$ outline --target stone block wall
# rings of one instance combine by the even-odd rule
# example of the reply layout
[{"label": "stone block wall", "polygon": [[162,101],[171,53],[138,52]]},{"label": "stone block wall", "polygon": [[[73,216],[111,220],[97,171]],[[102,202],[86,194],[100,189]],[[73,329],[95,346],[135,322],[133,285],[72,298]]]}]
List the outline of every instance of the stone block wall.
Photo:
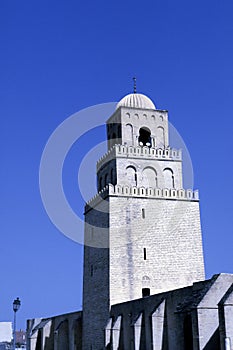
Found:
[{"label": "stone block wall", "polygon": [[91,350],[100,349],[104,341],[104,328],[107,321],[109,309],[109,251],[108,246],[109,224],[109,203],[107,198],[106,200],[102,200],[93,208],[89,208],[85,215],[85,236],[84,259],[83,301],[83,349],[86,350],[93,349]]},{"label": "stone block wall", "polygon": [[129,300],[136,299],[142,297],[142,288],[150,288],[151,294],[182,287],[190,285],[195,281],[204,280],[204,268],[201,231],[200,225],[199,206],[198,201],[180,201],[149,198],[115,197],[111,196],[109,200],[111,209],[110,220],[110,305]]}]

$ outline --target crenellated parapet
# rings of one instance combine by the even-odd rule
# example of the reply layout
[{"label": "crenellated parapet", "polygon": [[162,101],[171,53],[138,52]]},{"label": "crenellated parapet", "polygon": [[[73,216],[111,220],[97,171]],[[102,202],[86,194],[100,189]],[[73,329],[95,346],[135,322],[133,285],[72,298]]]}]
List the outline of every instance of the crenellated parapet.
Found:
[{"label": "crenellated parapet", "polygon": [[93,197],[88,201],[86,203],[85,208],[85,212],[86,212],[90,209],[94,207],[104,199],[108,197],[109,193],[109,186],[112,186],[110,185],[108,186],[107,186],[100,191]]},{"label": "crenellated parapet", "polygon": [[162,188],[164,189],[156,188],[150,188],[122,185],[114,185],[110,184],[107,186],[98,193],[90,200],[86,204],[86,211],[94,207],[102,200],[109,196],[126,197],[148,198],[161,199],[171,200],[190,201],[199,201],[199,194],[198,190],[184,189],[172,189]]},{"label": "crenellated parapet", "polygon": [[129,157],[135,159],[140,158],[149,159],[182,161],[182,151],[172,148],[167,148],[163,149],[159,148],[150,148],[145,146],[143,147],[138,146],[134,147],[135,146],[119,145],[115,145],[97,161],[97,171],[99,171],[103,165],[116,157],[120,157],[125,158]]},{"label": "crenellated parapet", "polygon": [[199,197],[198,190],[192,191],[194,190],[189,189],[185,190],[186,189],[170,189],[164,188],[162,189],[158,188],[154,188],[136,187],[132,187],[125,185],[124,186],[120,185],[112,186],[114,185],[109,184],[108,189],[109,187],[109,195],[125,196],[146,197],[150,197],[166,199],[192,200],[198,201]]}]

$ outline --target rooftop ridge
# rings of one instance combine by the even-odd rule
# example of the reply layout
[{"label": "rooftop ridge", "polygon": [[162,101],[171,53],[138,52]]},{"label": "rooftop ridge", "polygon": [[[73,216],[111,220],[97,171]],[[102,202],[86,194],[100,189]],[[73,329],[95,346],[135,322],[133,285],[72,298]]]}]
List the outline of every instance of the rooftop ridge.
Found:
[{"label": "rooftop ridge", "polygon": [[116,156],[125,157],[140,158],[142,157],[150,159],[153,158],[159,160],[172,160],[181,161],[182,159],[182,152],[180,149],[178,150],[174,148],[167,148],[163,149],[159,148],[150,148],[146,146],[143,147],[139,146],[134,146],[122,145],[118,144],[116,145],[115,145],[102,156],[97,162],[97,172],[101,168],[103,164],[114,158]]}]

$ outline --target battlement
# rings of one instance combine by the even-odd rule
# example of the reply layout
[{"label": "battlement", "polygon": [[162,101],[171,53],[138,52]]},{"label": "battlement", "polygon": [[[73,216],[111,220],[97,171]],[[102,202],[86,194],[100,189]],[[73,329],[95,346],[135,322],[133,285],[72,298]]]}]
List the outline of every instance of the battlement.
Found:
[{"label": "battlement", "polygon": [[199,201],[199,194],[198,189],[194,191],[190,189],[184,190],[186,189],[168,189],[166,188],[162,189],[158,188],[132,187],[125,185],[114,185],[110,184],[107,186],[98,193],[90,200],[86,204],[86,212],[91,208],[95,207],[99,202],[109,196],[126,197],[130,196],[132,197],[145,198],[164,199],[169,200],[192,201]]},{"label": "battlement", "polygon": [[181,161],[182,159],[182,152],[183,151],[172,148],[160,149],[144,147],[136,146],[119,145],[115,145],[97,161],[97,170],[98,172],[105,162],[106,163],[112,159],[116,157],[123,157],[140,158],[151,159],[164,160],[164,159],[168,160],[172,160]]},{"label": "battlement", "polygon": [[89,211],[92,207],[93,208],[104,199],[108,197],[109,195],[109,186],[113,186],[112,185],[108,185],[104,188],[88,201],[86,202],[85,209],[85,213]]}]

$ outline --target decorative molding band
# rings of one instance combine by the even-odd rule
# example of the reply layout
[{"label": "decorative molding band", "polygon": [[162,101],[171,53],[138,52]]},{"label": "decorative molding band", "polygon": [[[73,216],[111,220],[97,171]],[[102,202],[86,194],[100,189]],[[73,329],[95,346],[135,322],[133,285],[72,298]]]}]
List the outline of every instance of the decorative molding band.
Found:
[{"label": "decorative molding band", "polygon": [[172,148],[160,149],[152,148],[136,146],[136,147],[132,146],[122,145],[115,145],[97,161],[97,170],[98,172],[105,162],[106,163],[112,159],[116,157],[121,157],[125,158],[129,157],[134,158],[140,158],[151,159],[181,161],[182,159],[182,152],[183,151]]},{"label": "decorative molding band", "polygon": [[149,198],[156,199],[174,200],[187,201],[199,201],[199,194],[198,189],[194,191],[190,189],[184,190],[186,189],[172,189],[162,188],[164,189],[157,188],[133,187],[125,185],[115,185],[109,184],[97,194],[90,200],[86,204],[86,212],[91,208],[95,207],[100,201],[110,196],[123,197]]}]

